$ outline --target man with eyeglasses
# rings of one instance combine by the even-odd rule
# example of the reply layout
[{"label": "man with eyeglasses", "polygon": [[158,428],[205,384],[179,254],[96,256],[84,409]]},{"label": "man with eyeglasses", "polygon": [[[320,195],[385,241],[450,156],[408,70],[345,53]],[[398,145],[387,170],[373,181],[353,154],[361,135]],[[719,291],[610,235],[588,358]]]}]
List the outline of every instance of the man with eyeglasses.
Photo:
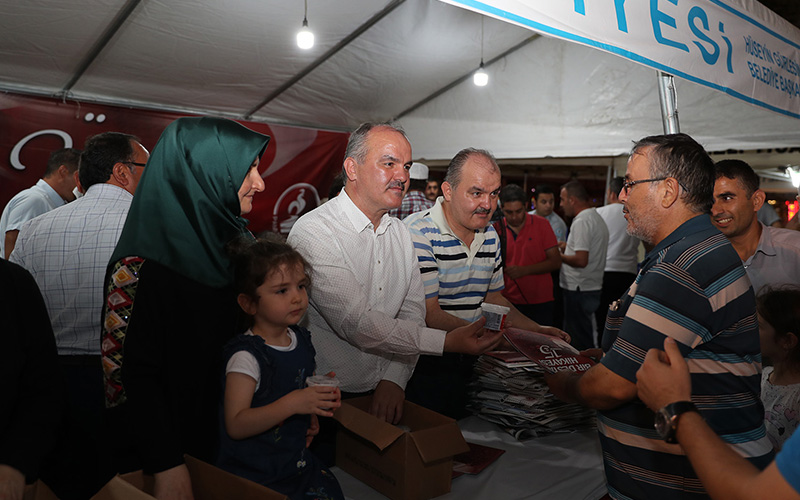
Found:
[{"label": "man with eyeglasses", "polygon": [[[765,433],[760,395],[761,362],[754,293],[740,259],[728,239],[711,224],[709,213],[713,202],[714,164],[702,147],[685,133],[647,137],[634,144],[620,197],[629,233],[652,245],[633,284],[609,309],[600,362],[582,375],[562,373],[547,378],[552,392],[561,399],[580,403],[598,409],[598,427],[610,497],[640,499],[709,498],[675,436],[681,414],[699,412],[714,432],[757,467],[764,468],[772,458],[772,447]],[[638,398],[636,374],[650,348],[662,348],[666,337],[674,339],[691,372],[691,401],[674,402],[654,413]]]},{"label": "man with eyeglasses", "polygon": [[23,224],[10,260],[30,271],[41,291],[50,317],[58,349],[60,375],[66,387],[68,407],[63,439],[57,446],[53,475],[44,478],[61,499],[90,498],[113,474],[108,457],[101,459],[101,439],[104,403],[99,334],[105,272],[123,227],[134,193],[150,154],[136,137],[118,132],[107,132],[88,138],[79,165],[79,181],[86,194],[77,200]]}]

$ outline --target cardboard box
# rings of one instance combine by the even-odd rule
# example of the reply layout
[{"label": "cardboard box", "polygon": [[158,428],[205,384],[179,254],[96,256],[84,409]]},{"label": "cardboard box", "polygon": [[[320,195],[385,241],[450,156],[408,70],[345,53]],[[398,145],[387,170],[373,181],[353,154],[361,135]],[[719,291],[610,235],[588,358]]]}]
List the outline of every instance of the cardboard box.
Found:
[{"label": "cardboard box", "polygon": [[[286,496],[278,493],[264,486],[227,472],[190,456],[185,456],[185,461],[189,470],[195,500],[227,500],[231,499],[244,500],[289,500]],[[154,500],[153,494],[154,480],[153,476],[143,474],[141,470],[112,478],[91,500]],[[26,488],[23,500],[59,500],[41,480]]]},{"label": "cardboard box", "polygon": [[337,434],[336,465],[356,478],[393,500],[419,500],[432,498],[449,492],[452,472],[452,456],[470,450],[454,420],[409,402],[404,403],[403,416],[398,425],[410,428],[407,431],[377,419],[367,412],[372,397],[364,397],[344,400],[333,416],[342,426]]},{"label": "cardboard box", "polygon": [[[115,476],[90,500],[154,500],[154,497],[146,493],[136,486],[120,476]],[[22,500],[58,500],[58,498],[47,485],[40,481],[38,481],[33,484],[26,487]],[[140,476],[140,482],[142,474],[140,472],[131,474]],[[150,490],[152,493],[152,485]]]}]

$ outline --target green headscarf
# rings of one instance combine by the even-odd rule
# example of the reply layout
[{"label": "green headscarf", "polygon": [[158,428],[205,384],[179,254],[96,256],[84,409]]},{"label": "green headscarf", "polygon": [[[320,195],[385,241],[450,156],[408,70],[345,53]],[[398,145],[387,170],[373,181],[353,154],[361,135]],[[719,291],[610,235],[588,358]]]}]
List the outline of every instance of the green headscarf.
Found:
[{"label": "green headscarf", "polygon": [[152,152],[137,189],[120,238],[111,259],[110,266],[125,257],[136,256],[155,261],[189,278],[214,287],[224,287],[232,282],[231,263],[225,252],[225,244],[246,232],[247,220],[240,217],[240,201],[237,194],[253,161],[264,153],[270,138],[230,120],[209,117],[191,118],[178,118],[165,129]]}]

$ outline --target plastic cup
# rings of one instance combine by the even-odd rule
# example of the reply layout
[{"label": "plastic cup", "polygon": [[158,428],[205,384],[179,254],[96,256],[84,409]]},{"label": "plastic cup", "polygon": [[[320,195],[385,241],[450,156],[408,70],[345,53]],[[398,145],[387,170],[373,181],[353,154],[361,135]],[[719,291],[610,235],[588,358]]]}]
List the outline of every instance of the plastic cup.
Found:
[{"label": "plastic cup", "polygon": [[330,377],[325,375],[316,375],[307,377],[306,382],[307,387],[316,386],[324,386],[339,387],[340,383],[338,379],[334,377]]},{"label": "plastic cup", "polygon": [[[340,383],[338,379],[334,377],[330,377],[325,375],[315,375],[306,378],[306,385],[309,387],[315,386],[334,387],[339,387]],[[322,408],[330,412],[331,408]]]},{"label": "plastic cup", "polygon": [[482,314],[486,319],[485,328],[492,330],[499,331],[503,329],[507,315],[511,309],[507,307],[488,303],[481,303]]}]

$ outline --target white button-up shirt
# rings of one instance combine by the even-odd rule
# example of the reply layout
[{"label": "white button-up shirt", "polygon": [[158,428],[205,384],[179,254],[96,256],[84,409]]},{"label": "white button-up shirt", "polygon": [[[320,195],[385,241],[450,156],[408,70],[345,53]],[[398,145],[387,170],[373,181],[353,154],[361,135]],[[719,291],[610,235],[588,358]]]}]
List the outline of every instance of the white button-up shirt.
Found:
[{"label": "white button-up shirt", "polygon": [[104,298],[104,279],[109,260],[121,233],[133,196],[122,188],[109,184],[93,184],[82,198],[29,221],[22,226],[14,249],[9,260],[26,268],[34,277],[42,293],[51,321],[60,355],[100,355],[101,314]]},{"label": "white button-up shirt", "polygon": [[446,332],[425,327],[424,291],[416,258],[408,230],[399,220],[384,214],[377,229],[343,190],[340,195],[300,218],[289,233],[288,242],[305,257],[313,269],[307,322],[317,354],[317,373],[335,372],[343,390],[349,392],[365,392],[374,389],[381,380],[389,380],[404,388],[412,373],[418,354],[442,354]]}]

